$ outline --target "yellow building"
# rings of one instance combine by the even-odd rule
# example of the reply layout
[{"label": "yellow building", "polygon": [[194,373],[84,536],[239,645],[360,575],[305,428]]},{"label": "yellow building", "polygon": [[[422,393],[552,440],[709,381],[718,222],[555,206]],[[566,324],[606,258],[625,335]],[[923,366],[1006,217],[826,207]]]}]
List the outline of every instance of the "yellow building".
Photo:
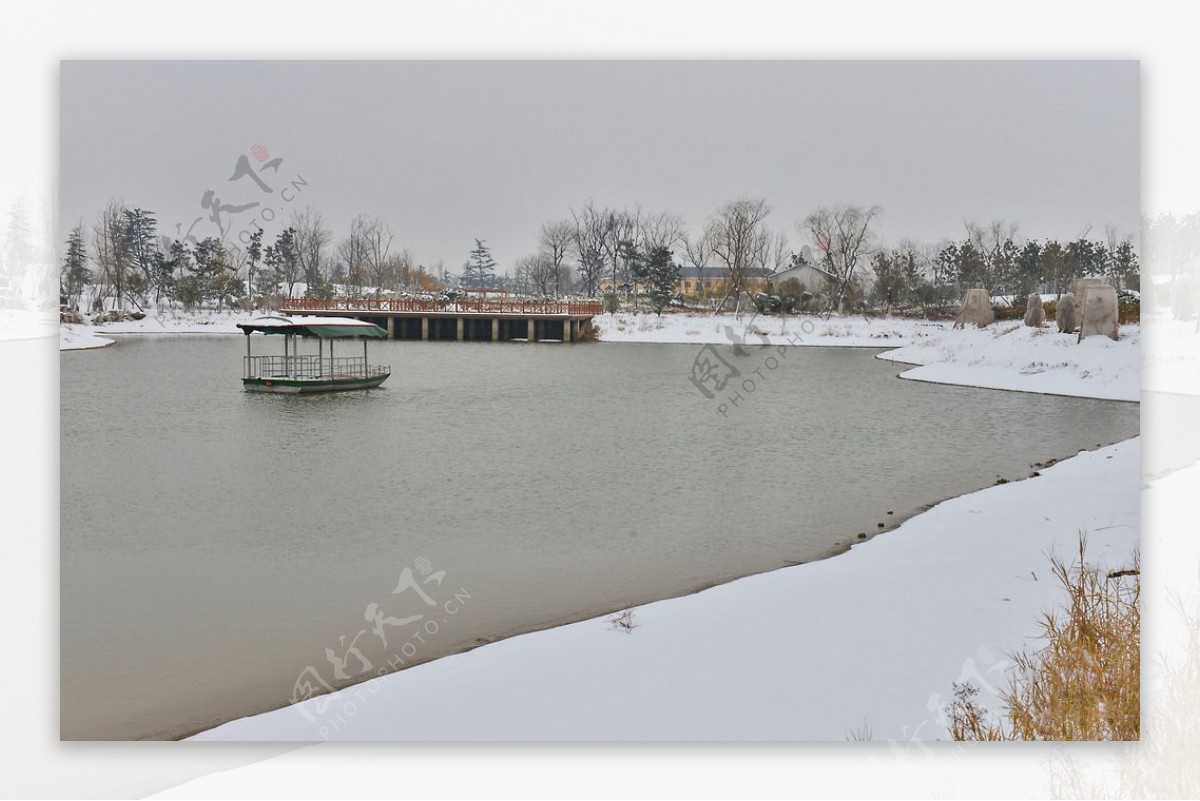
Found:
[{"label": "yellow building", "polygon": [[[698,271],[694,266],[686,265],[680,268],[680,277],[676,283],[676,293],[687,299],[722,297],[727,292],[729,283],[729,268],[712,266],[703,268]],[[772,276],[769,271],[762,268],[753,268],[747,271],[744,290],[752,294],[766,291]],[[626,296],[634,294],[647,295],[651,288],[643,283],[622,282],[618,280],[615,287],[619,295]],[[600,294],[604,295],[613,291],[614,282],[611,276],[601,279],[598,285]]]},{"label": "yellow building", "polygon": [[[728,292],[730,271],[725,267],[710,266],[697,270],[696,266],[686,265],[681,268],[677,291],[685,298],[692,299],[710,297],[722,297]],[[765,291],[770,275],[767,270],[760,268],[751,268],[745,278],[745,291],[752,293]]]}]

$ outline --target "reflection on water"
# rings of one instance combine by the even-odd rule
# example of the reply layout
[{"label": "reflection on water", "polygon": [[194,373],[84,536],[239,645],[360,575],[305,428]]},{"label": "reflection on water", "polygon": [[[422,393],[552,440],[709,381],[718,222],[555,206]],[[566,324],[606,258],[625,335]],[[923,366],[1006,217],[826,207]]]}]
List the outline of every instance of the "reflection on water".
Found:
[{"label": "reflection on water", "polygon": [[[171,738],[286,704],[306,668],[330,686],[345,685],[382,669],[422,661],[498,638],[686,592],[751,573],[828,556],[933,501],[1031,473],[1032,464],[1137,434],[1138,405],[940,386],[895,379],[897,368],[862,350],[796,348],[741,402],[724,414],[689,381],[696,345],[505,345],[399,342],[372,346],[372,359],[392,365],[393,375],[380,391],[297,397],[241,393],[242,337],[123,338],[115,348],[61,356],[62,530],[62,736],[66,739]],[[435,605],[402,585],[405,569]],[[437,633],[411,640],[428,620],[437,620]],[[465,592],[452,616],[443,604]],[[363,673],[353,649],[373,667]]]}]

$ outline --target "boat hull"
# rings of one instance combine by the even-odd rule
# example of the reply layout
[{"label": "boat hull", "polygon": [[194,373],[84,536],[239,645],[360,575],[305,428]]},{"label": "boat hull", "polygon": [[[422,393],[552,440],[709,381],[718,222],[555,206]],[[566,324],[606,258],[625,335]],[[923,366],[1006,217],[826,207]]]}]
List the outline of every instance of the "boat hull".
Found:
[{"label": "boat hull", "polygon": [[390,375],[390,373],[362,378],[329,378],[307,379],[271,378],[242,378],[244,391],[278,394],[304,394],[371,389],[380,386]]}]

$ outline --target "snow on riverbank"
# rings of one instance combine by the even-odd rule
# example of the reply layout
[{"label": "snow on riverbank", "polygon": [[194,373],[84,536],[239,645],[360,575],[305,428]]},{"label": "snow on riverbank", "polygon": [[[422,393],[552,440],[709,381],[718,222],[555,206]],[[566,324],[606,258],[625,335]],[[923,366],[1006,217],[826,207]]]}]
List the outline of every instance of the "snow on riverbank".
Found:
[{"label": "snow on riverbank", "polygon": [[173,312],[161,315],[152,313],[140,320],[131,320],[103,324],[95,327],[96,331],[102,334],[242,334],[235,324],[243,323],[274,312],[209,311],[193,313],[181,312]]},{"label": "snow on riverbank", "polygon": [[97,335],[97,329],[90,326],[65,324],[59,326],[59,337],[60,351],[93,349],[105,347],[113,344],[115,340]]},{"label": "snow on riverbank", "polygon": [[882,359],[921,366],[903,373],[902,378],[947,384],[1128,401],[1139,401],[1141,358],[1139,325],[1123,325],[1117,343],[1104,337],[1090,337],[1078,344],[1075,335],[1060,334],[1053,327],[1027,328],[1020,321],[995,323],[988,327],[953,330],[952,323],[892,318],[841,317],[828,319],[809,315],[786,318],[745,315],[739,320],[730,315],[636,315],[620,314],[597,317],[602,341],[731,344],[741,342],[752,344],[894,348],[878,355]]},{"label": "snow on riverbank", "polygon": [[949,323],[893,318],[833,317],[828,319],[815,315],[797,315],[785,317],[756,315],[752,311],[738,318],[731,314],[666,314],[661,317],[653,314],[632,314],[600,315],[594,320],[603,342],[634,342],[731,344],[744,341],[751,344],[857,347],[892,347],[939,335],[949,327]]},{"label": "snow on riverbank", "polygon": [[60,350],[73,350],[92,349],[112,345],[116,340],[109,335],[200,334],[242,334],[235,324],[249,321],[265,313],[227,312],[188,313],[174,312],[160,315],[151,314],[140,320],[131,320],[94,325],[60,324],[59,329]]},{"label": "snow on riverbank", "polygon": [[1141,389],[1140,327],[1136,325],[1121,326],[1119,342],[1100,336],[1089,337],[1078,344],[1075,335],[1060,334],[1053,328],[1030,329],[1019,322],[994,324],[984,329],[947,330],[939,336],[929,336],[904,347],[880,354],[878,358],[922,366],[902,374],[903,378],[949,384],[1126,401],[1139,401]]},{"label": "snow on riverbank", "polygon": [[[1127,565],[1139,540],[1140,441],[1135,439],[1059,463],[1031,479],[990,488],[941,503],[897,528],[830,559],[749,577],[692,595],[634,608],[632,633],[615,630],[604,617],[508,639],[343,690],[314,722],[292,707],[235,721],[196,736],[198,740],[840,740],[866,726],[875,740],[947,739],[942,713],[954,682],[971,679],[985,688],[1006,686],[1006,655],[1027,645],[1040,613],[1064,600],[1050,572],[1049,553],[1072,557],[1081,528],[1089,532],[1089,561],[1104,567]],[[270,771],[269,763],[245,771]]]}]

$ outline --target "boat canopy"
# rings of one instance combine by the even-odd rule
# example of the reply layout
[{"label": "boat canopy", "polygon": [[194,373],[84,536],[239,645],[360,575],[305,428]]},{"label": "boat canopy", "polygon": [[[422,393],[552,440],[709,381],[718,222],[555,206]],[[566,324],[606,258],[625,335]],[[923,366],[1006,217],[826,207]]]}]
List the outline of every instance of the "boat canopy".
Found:
[{"label": "boat canopy", "polygon": [[387,331],[376,324],[351,318],[331,317],[308,317],[294,318],[278,316],[268,316],[255,319],[249,323],[238,323],[237,327],[248,336],[253,332],[260,332],[264,334],[290,334],[315,337],[325,339],[363,337],[370,338],[387,338]]}]

